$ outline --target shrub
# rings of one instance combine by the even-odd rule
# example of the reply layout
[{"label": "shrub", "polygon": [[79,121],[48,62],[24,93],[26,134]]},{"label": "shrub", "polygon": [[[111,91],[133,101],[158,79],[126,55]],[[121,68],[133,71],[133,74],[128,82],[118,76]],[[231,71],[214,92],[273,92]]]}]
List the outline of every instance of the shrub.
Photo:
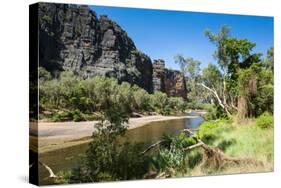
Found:
[{"label": "shrub", "polygon": [[219,106],[211,105],[213,106],[208,106],[207,109],[208,113],[207,111],[207,114],[204,115],[204,119],[208,121],[209,120],[215,120],[221,118],[226,118],[227,116],[227,115],[223,109]]},{"label": "shrub", "polygon": [[38,74],[40,82],[44,81],[51,80],[52,77],[50,72],[48,72],[45,68],[41,67],[39,67],[38,70]]},{"label": "shrub", "polygon": [[170,108],[171,109],[172,109],[176,112],[181,112],[181,113],[185,112],[185,111],[187,107],[186,102],[182,99],[184,98],[178,97],[170,97],[168,103],[170,104],[168,104]]},{"label": "shrub", "polygon": [[132,87],[133,93],[133,110],[140,111],[138,112],[147,111],[151,111],[150,100],[150,96],[145,90],[140,88],[136,86],[134,86]]},{"label": "shrub", "polygon": [[263,129],[268,128],[272,128],[274,123],[274,120],[272,115],[271,115],[267,112],[265,112],[256,119],[256,125],[261,128]]},{"label": "shrub", "polygon": [[61,121],[70,121],[72,120],[76,122],[79,121],[85,120],[82,113],[78,110],[70,111],[72,110],[64,110],[66,111],[62,111],[54,113],[52,117],[52,120],[56,122]]},{"label": "shrub", "polygon": [[71,171],[59,171],[57,175],[58,175],[58,178],[55,178],[54,181],[55,184],[68,184],[70,183],[70,179],[72,175],[71,176]]},{"label": "shrub", "polygon": [[188,137],[183,133],[179,135],[174,139],[174,144],[177,142],[178,143],[180,147],[185,148],[192,145],[196,144],[196,141],[194,137]]},{"label": "shrub", "polygon": [[[118,80],[111,78],[101,76],[85,79],[80,78],[71,72],[62,72],[58,78],[52,79],[49,73],[44,68],[40,68],[40,82],[39,86],[40,104],[40,113],[44,110],[55,109],[58,111],[65,111],[65,109],[76,113],[72,114],[57,114],[53,117],[54,121],[72,120],[79,121],[83,119],[81,114],[91,114],[94,112],[109,112],[109,108],[114,108],[123,113],[141,112],[142,113],[153,111],[164,115],[168,115],[174,113],[184,112],[186,108],[186,103],[181,97],[168,97],[167,94],[160,92],[156,92],[153,94],[149,94],[143,89],[137,86],[132,86],[126,82],[118,83]],[[78,109],[81,113],[74,112]]]},{"label": "shrub", "polygon": [[140,144],[133,144],[127,143],[119,144],[115,137],[112,133],[107,133],[105,132],[101,134],[93,134],[93,140],[90,144],[88,149],[86,158],[87,162],[86,167],[89,173],[88,175],[91,179],[95,181],[116,180],[124,180],[141,178],[147,170],[146,157],[138,154],[143,150],[143,146]]},{"label": "shrub", "polygon": [[82,113],[78,110],[75,110],[72,114],[73,121],[77,122],[80,121],[84,120]]},{"label": "shrub", "polygon": [[218,138],[218,134],[220,127],[218,123],[219,122],[213,121],[209,121],[201,124],[201,125],[196,133],[199,138],[203,141],[207,143],[211,143],[216,139]]},{"label": "shrub", "polygon": [[190,109],[204,109],[204,105],[196,100],[192,101],[191,101],[187,103],[187,107]]},{"label": "shrub", "polygon": [[199,163],[202,157],[201,153],[190,151],[192,152],[187,152],[183,150],[185,148],[192,145],[196,144],[196,139],[193,137],[189,137],[187,136],[183,133],[180,134],[176,136],[164,135],[163,134],[162,140],[165,142],[161,145],[160,150],[157,150],[156,153],[153,153],[150,159],[151,166],[149,167],[159,172],[165,171],[171,174],[172,175],[177,175],[174,173],[180,173],[185,174],[187,170],[187,167],[192,168],[197,164]]},{"label": "shrub", "polygon": [[153,107],[154,110],[159,113],[164,115],[169,114],[170,108],[169,110],[168,103],[168,98],[167,94],[160,92],[156,92],[152,95],[151,96],[151,103]]}]

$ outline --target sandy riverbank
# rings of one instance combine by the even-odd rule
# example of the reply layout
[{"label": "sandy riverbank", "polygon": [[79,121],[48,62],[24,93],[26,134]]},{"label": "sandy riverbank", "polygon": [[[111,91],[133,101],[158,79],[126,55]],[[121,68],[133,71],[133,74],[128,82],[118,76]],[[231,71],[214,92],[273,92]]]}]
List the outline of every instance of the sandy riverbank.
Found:
[{"label": "sandy riverbank", "polygon": [[[30,138],[31,148],[35,149],[37,146],[38,141],[39,152],[42,153],[62,148],[68,147],[85,143],[90,142],[92,133],[95,129],[95,124],[99,121],[86,121],[84,122],[41,122],[37,124],[35,123],[30,123]],[[160,121],[164,121],[177,119],[192,118],[199,117],[197,116],[168,116],[157,115],[153,116],[147,116],[136,118],[130,118],[128,124],[128,129],[132,129],[143,126],[151,122]]]}]

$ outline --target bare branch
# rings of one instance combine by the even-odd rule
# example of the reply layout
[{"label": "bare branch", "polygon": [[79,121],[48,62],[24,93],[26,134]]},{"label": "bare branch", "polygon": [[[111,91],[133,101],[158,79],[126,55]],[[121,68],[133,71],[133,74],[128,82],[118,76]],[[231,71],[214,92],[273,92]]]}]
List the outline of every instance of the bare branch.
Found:
[{"label": "bare branch", "polygon": [[140,153],[141,154],[143,155],[144,154],[150,150],[154,148],[164,142],[164,140],[161,140],[149,146],[147,149]]},{"label": "bare branch", "polygon": [[227,108],[222,102],[219,96],[218,95],[217,91],[214,89],[212,89],[207,86],[203,83],[201,83],[197,84],[202,86],[213,93],[219,103],[219,104],[226,112],[228,116],[231,116],[231,114],[228,110]]},{"label": "bare branch", "polygon": [[49,173],[49,177],[52,178],[57,178],[57,177],[54,173],[50,167],[43,163],[39,161],[39,165],[40,163]]},{"label": "bare branch", "polygon": [[198,147],[200,147],[205,143],[201,142],[198,142],[198,143],[187,147],[182,150],[187,151],[188,151]]}]

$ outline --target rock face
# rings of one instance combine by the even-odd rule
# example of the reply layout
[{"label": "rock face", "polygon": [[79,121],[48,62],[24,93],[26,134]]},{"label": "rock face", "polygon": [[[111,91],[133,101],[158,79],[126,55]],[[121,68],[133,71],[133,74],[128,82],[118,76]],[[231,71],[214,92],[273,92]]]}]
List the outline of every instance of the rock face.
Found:
[{"label": "rock face", "polygon": [[63,70],[69,70],[74,72],[84,78],[101,75],[117,78],[120,82],[125,81],[139,86],[151,93],[155,90],[165,92],[170,96],[186,96],[182,94],[185,87],[185,82],[178,72],[166,70],[164,61],[157,61],[152,65],[151,59],[143,53],[138,51],[133,41],[121,27],[104,15],[98,18],[95,12],[91,10],[88,6],[81,5],[81,6],[74,5],[47,3],[39,3],[39,8],[38,12],[39,18],[39,65],[44,67],[54,75]]},{"label": "rock face", "polygon": [[39,3],[39,33],[40,46],[39,52],[40,58],[40,65],[53,72],[64,70],[71,70],[85,78],[100,75],[114,77],[121,81],[125,81],[136,84],[152,93],[152,63],[148,56],[137,50],[132,40],[127,35],[125,31],[120,28],[116,23],[112,21],[106,16],[101,16],[99,20],[95,13],[86,6],[80,6],[46,3]]},{"label": "rock face", "polygon": [[153,65],[153,91],[159,91],[164,92],[165,90],[165,81],[164,83],[165,77],[165,64],[164,60],[158,59],[160,60],[154,60]]},{"label": "rock face", "polygon": [[154,60],[153,65],[153,90],[156,91],[160,91],[165,93],[169,96],[178,96],[183,97],[185,100],[187,95],[186,83],[184,75],[181,72],[173,70],[166,69],[164,60],[158,59],[160,60]]}]

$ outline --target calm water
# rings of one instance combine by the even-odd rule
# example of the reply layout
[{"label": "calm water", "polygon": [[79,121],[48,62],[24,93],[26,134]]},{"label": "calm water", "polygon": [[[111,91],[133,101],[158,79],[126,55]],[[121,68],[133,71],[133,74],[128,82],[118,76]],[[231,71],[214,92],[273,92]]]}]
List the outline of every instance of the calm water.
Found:
[{"label": "calm water", "polygon": [[[163,134],[169,134],[174,135],[179,133],[179,131],[185,128],[196,129],[204,120],[200,117],[195,117],[193,118],[180,119],[154,122],[150,123],[144,126],[139,127],[134,129],[128,130],[125,136],[128,142],[137,142],[152,143],[156,141],[160,140]],[[89,144],[80,145],[57,150],[42,154],[39,155],[39,160],[44,163],[48,165],[53,170],[55,174],[63,170],[69,170],[75,166],[79,165],[79,160],[84,154]],[[40,184],[52,184],[51,180],[48,177],[48,173],[40,164],[39,169],[39,173],[40,175],[39,180]]]}]

